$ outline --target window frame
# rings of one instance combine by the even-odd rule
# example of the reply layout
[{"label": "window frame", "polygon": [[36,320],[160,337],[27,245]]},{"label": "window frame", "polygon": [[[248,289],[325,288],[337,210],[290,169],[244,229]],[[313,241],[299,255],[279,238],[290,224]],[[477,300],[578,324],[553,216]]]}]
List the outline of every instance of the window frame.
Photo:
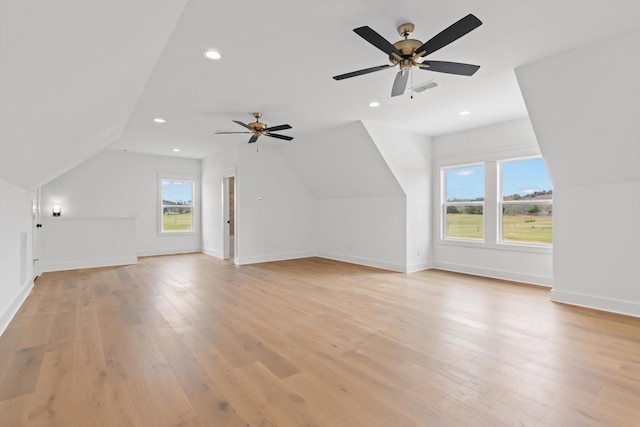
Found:
[{"label": "window frame", "polygon": [[[188,235],[193,235],[198,233],[197,226],[197,207],[199,202],[198,199],[198,177],[194,175],[158,174],[158,231],[158,235],[163,236]],[[163,203],[163,191],[162,193],[163,182],[187,182],[192,184],[192,199],[190,205],[167,205]],[[164,207],[172,207],[175,206],[191,206],[192,221],[190,230],[164,230],[163,226],[164,212]]]},{"label": "window frame", "polygon": [[[548,199],[530,200],[516,200],[504,201],[503,197],[504,183],[503,164],[539,159],[546,163],[541,155],[535,156],[517,157],[498,160],[497,162],[497,218],[498,222],[497,227],[497,244],[502,245],[537,248],[553,248],[553,237],[551,243],[537,242],[523,242],[508,240],[504,240],[503,233],[503,227],[504,209],[505,205],[528,205],[532,204],[549,206],[553,207],[553,187],[552,190],[552,199]],[[547,172],[548,175],[548,167]]]},{"label": "window frame", "polygon": [[[486,242],[486,219],[485,215],[486,209],[486,172],[487,166],[486,162],[472,162],[470,163],[458,164],[440,167],[440,179],[441,183],[440,200],[441,211],[440,230],[440,236],[442,241],[458,242],[481,243]],[[477,167],[482,166],[484,175],[482,180],[484,193],[482,201],[447,201],[447,171],[454,169],[461,169],[473,167]],[[447,210],[449,206],[457,207],[460,206],[481,206],[483,211],[482,216],[482,238],[476,238],[454,237],[447,236]]]}]

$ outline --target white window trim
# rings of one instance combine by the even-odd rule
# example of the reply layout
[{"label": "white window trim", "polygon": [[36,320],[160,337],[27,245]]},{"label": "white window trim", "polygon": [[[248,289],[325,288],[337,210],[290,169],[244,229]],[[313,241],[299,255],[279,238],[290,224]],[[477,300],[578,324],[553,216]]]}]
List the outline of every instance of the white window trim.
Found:
[{"label": "white window trim", "polygon": [[[486,170],[487,166],[485,162],[472,162],[474,163],[456,164],[449,166],[444,166],[440,167],[440,205],[440,214],[441,218],[439,222],[440,240],[447,242],[462,242],[476,244],[484,244],[486,241],[486,220],[485,216],[486,190]],[[450,202],[446,200],[446,190],[447,186],[446,173],[448,169],[462,169],[470,167],[476,167],[481,165],[484,169],[485,177],[483,181],[485,185],[484,191],[485,196],[483,201],[456,201]],[[447,237],[446,232],[446,220],[447,216],[446,211],[448,206],[483,206],[483,237],[478,239],[454,237]]]},{"label": "white window trim", "polygon": [[[512,251],[542,254],[553,254],[553,244],[524,244],[516,242],[507,242],[501,243],[498,239],[501,228],[498,217],[499,208],[498,204],[499,194],[495,191],[485,192],[484,223],[485,228],[484,233],[485,240],[444,238],[444,212],[442,200],[446,197],[442,170],[448,168],[454,168],[480,164],[485,164],[485,189],[489,188],[488,180],[494,182],[493,188],[499,189],[501,196],[501,181],[498,176],[499,170],[498,162],[541,157],[541,153],[533,147],[515,149],[497,150],[492,152],[476,153],[464,156],[444,156],[434,162],[434,171],[439,171],[435,175],[438,182],[439,193],[435,191],[432,199],[437,207],[433,220],[434,229],[439,231],[434,242],[436,245],[465,247],[485,250]],[[491,212],[490,206],[495,206],[495,212]]]},{"label": "white window trim", "polygon": [[[196,235],[198,231],[199,191],[199,178],[197,175],[185,174],[163,173],[159,173],[157,181],[158,188],[157,197],[157,210],[158,214],[157,221],[157,231],[159,236],[169,236],[192,235]],[[193,183],[192,216],[192,230],[188,231],[165,231],[162,229],[163,219],[162,186],[162,181],[188,181]]]},{"label": "white window trim", "polygon": [[[503,217],[502,213],[504,205],[527,204],[533,204],[532,200],[525,200],[503,201],[503,185],[502,168],[503,164],[508,163],[537,159],[543,159],[542,155],[537,155],[533,156],[526,156],[522,157],[508,158],[497,161],[497,188],[498,192],[497,197],[497,239],[497,245],[509,247],[526,248],[548,249],[553,247],[553,243],[519,242],[503,240]],[[542,199],[544,200],[536,200],[534,204],[543,205],[553,205],[553,199],[549,200]]]}]

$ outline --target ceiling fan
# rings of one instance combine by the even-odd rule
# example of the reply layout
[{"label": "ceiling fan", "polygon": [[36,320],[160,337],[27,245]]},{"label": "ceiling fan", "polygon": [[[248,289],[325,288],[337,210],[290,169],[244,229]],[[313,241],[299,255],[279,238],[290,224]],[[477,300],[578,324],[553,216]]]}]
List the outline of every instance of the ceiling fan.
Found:
[{"label": "ceiling fan", "polygon": [[251,113],[256,120],[257,121],[246,124],[236,120],[232,121],[249,130],[250,131],[236,132],[217,131],[216,134],[253,134],[247,143],[255,143],[261,135],[267,136],[288,141],[292,141],[293,137],[272,133],[274,131],[284,130],[293,128],[290,125],[286,124],[268,127],[266,123],[259,122],[259,120],[263,114],[259,112]]},{"label": "ceiling fan", "polygon": [[424,43],[418,40],[407,38],[414,30],[414,24],[408,23],[398,26],[398,32],[404,39],[392,44],[368,26],[360,27],[352,30],[377,48],[389,55],[390,65],[385,64],[332,77],[336,80],[341,80],[391,68],[398,65],[400,69],[396,76],[391,93],[392,97],[402,95],[405,90],[410,70],[414,67],[421,69],[459,75],[472,76],[481,66],[454,62],[422,60],[422,58],[438,50],[465,35],[482,24],[476,16],[469,14],[442,31]]}]

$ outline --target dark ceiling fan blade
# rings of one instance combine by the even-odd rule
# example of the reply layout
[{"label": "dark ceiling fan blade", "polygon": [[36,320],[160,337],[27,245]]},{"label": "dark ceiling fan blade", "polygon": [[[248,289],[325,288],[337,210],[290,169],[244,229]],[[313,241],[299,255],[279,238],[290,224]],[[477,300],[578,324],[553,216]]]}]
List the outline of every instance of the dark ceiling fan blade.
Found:
[{"label": "dark ceiling fan blade", "polygon": [[401,95],[404,93],[407,83],[409,75],[409,71],[399,71],[396,76],[393,86],[391,96],[393,97]]},{"label": "dark ceiling fan blade", "polygon": [[220,131],[216,131],[215,134],[248,134],[253,132],[236,132]]},{"label": "dark ceiling fan blade", "polygon": [[251,135],[253,136],[249,139],[248,143],[254,143],[258,140],[258,136],[256,135]]},{"label": "dark ceiling fan blade", "polygon": [[467,76],[471,76],[481,67],[476,65],[453,62],[439,61],[424,61],[420,66],[421,69],[438,72],[461,75]]},{"label": "dark ceiling fan blade", "polygon": [[251,129],[248,125],[242,122],[236,120],[232,120],[233,122],[242,126],[248,129]]},{"label": "dark ceiling fan blade", "polygon": [[453,24],[426,42],[415,51],[416,56],[426,56],[436,51],[449,44],[473,30],[483,23],[471,13]]},{"label": "dark ceiling fan blade", "polygon": [[284,135],[269,133],[268,133],[264,135],[279,139],[290,141],[294,138],[289,136]]},{"label": "dark ceiling fan blade", "polygon": [[389,68],[395,66],[391,64],[386,64],[378,66],[347,73],[333,77],[333,79],[338,80],[354,77],[374,72]]},{"label": "dark ceiling fan blade", "polygon": [[395,54],[400,60],[402,57],[402,53],[392,44],[374,30],[367,26],[363,26],[352,30],[355,32],[367,41],[382,51],[389,55]]},{"label": "dark ceiling fan blade", "polygon": [[279,125],[266,128],[265,130],[268,132],[272,131],[276,131],[288,129],[292,129],[292,127],[291,126],[287,124],[282,124],[284,125]]}]

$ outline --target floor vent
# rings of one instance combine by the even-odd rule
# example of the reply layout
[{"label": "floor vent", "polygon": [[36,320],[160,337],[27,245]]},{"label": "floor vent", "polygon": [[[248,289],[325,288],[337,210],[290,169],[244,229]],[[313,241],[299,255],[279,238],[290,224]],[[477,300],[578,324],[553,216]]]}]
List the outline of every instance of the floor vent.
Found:
[{"label": "floor vent", "polygon": [[430,80],[430,81],[425,82],[412,87],[411,86],[411,90],[417,93],[423,92],[428,89],[432,89],[439,86],[439,83],[434,80]]}]

